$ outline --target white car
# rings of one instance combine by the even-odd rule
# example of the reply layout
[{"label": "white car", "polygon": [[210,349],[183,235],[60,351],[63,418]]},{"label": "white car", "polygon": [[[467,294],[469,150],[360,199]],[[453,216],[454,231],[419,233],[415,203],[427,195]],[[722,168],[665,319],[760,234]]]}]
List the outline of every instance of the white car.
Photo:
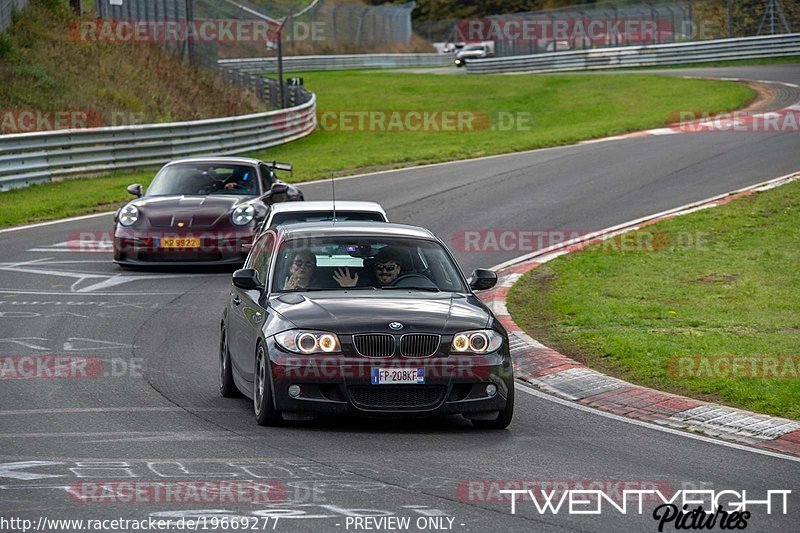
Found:
[{"label": "white car", "polygon": [[454,64],[458,67],[461,67],[465,64],[467,60],[487,58],[493,56],[493,53],[489,45],[485,44],[471,44],[464,47],[456,53]]},{"label": "white car", "polygon": [[335,221],[339,222],[348,221],[362,221],[389,222],[384,210],[380,204],[374,202],[358,201],[337,201],[334,206],[334,201],[304,201],[302,202],[287,202],[273,205],[271,210],[262,227],[264,229],[280,225],[296,223],[334,221],[334,207],[335,209]]}]

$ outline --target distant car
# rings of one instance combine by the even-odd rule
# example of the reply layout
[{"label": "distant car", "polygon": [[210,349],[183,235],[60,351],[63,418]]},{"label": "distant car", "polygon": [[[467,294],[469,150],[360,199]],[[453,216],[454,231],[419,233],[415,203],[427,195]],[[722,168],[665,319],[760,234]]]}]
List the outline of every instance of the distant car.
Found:
[{"label": "distant car", "polygon": [[124,266],[143,265],[239,264],[244,261],[258,229],[269,214],[272,203],[304,200],[302,191],[276,178],[275,170],[291,171],[291,165],[274,162],[268,163],[254,159],[227,157],[209,157],[176,160],[167,164],[158,172],[145,193],[139,184],[130,185],[127,190],[137,197],[118,210],[115,215],[114,262]]},{"label": "distant car", "polygon": [[553,52],[568,51],[572,48],[569,41],[563,40],[558,40],[554,42],[552,41],[548,42],[545,48],[547,52]]},{"label": "distant car", "polygon": [[493,55],[489,46],[485,44],[471,44],[464,47],[456,53],[454,62],[457,67],[461,67],[464,66],[467,60],[486,58]]},{"label": "distant car", "polygon": [[335,207],[335,218],[336,222],[353,221],[389,222],[384,210],[380,204],[374,202],[358,201],[337,201],[334,205],[334,201],[305,201],[294,203],[290,202],[273,205],[262,227],[267,228],[285,224],[309,222],[329,222],[334,220],[334,207]]},{"label": "distant car", "polygon": [[498,282],[495,272],[477,269],[467,281],[447,247],[426,228],[387,223],[343,222],[281,225],[266,231],[256,241],[243,269],[235,271],[227,304],[223,312],[219,356],[219,387],[222,395],[229,398],[241,393],[252,399],[258,424],[279,425],[285,420],[304,420],[320,414],[377,417],[412,417],[461,414],[479,428],[500,429],[510,425],[514,408],[514,381],[508,336],[502,324],[473,292],[492,288]]}]

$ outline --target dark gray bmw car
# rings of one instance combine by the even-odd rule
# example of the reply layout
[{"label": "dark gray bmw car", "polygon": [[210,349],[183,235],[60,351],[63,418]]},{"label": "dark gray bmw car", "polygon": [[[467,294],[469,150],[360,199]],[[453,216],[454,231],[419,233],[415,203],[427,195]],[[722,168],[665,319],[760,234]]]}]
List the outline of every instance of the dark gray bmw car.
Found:
[{"label": "dark gray bmw car", "polygon": [[242,270],[236,270],[221,324],[219,388],[225,398],[242,394],[253,399],[256,418],[260,425],[278,425],[287,420],[305,420],[321,415],[355,415],[375,417],[410,417],[461,414],[481,428],[506,428],[513,419],[514,385],[507,331],[472,291],[489,289],[497,283],[496,273],[477,269],[467,281],[448,249],[428,230],[406,225],[351,222],[296,224],[270,229],[258,238]]}]

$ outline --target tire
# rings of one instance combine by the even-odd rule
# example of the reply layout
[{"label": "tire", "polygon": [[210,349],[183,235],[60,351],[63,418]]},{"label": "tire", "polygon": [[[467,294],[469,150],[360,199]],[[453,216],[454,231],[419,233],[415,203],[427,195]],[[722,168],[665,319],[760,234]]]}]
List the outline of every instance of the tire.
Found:
[{"label": "tire", "polygon": [[221,330],[219,354],[219,390],[221,395],[226,398],[236,398],[241,396],[241,392],[238,389],[233,379],[230,355],[227,340],[227,334],[224,326]]},{"label": "tire", "polygon": [[262,426],[277,426],[282,425],[283,419],[280,411],[275,409],[273,398],[270,378],[268,358],[263,344],[259,343],[256,351],[255,372],[253,396],[254,410],[257,423]]},{"label": "tire", "polygon": [[471,421],[474,427],[480,429],[504,429],[509,426],[513,418],[515,390],[513,380],[509,391],[505,408],[499,412],[497,418],[493,420],[473,420]]}]

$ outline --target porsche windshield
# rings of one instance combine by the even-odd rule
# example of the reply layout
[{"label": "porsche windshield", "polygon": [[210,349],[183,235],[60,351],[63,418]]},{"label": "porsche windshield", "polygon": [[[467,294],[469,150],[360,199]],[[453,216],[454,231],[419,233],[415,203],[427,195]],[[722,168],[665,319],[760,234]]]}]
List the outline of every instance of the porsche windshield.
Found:
[{"label": "porsche windshield", "polygon": [[339,237],[288,241],[279,249],[272,291],[281,292],[324,290],[417,290],[435,292],[468,292],[459,269],[444,248],[438,242],[416,239],[392,238]]},{"label": "porsche windshield", "polygon": [[254,196],[259,194],[256,171],[252,166],[232,164],[191,163],[171,165],[164,168],[158,173],[147,191],[147,196],[182,195],[241,195]]}]

